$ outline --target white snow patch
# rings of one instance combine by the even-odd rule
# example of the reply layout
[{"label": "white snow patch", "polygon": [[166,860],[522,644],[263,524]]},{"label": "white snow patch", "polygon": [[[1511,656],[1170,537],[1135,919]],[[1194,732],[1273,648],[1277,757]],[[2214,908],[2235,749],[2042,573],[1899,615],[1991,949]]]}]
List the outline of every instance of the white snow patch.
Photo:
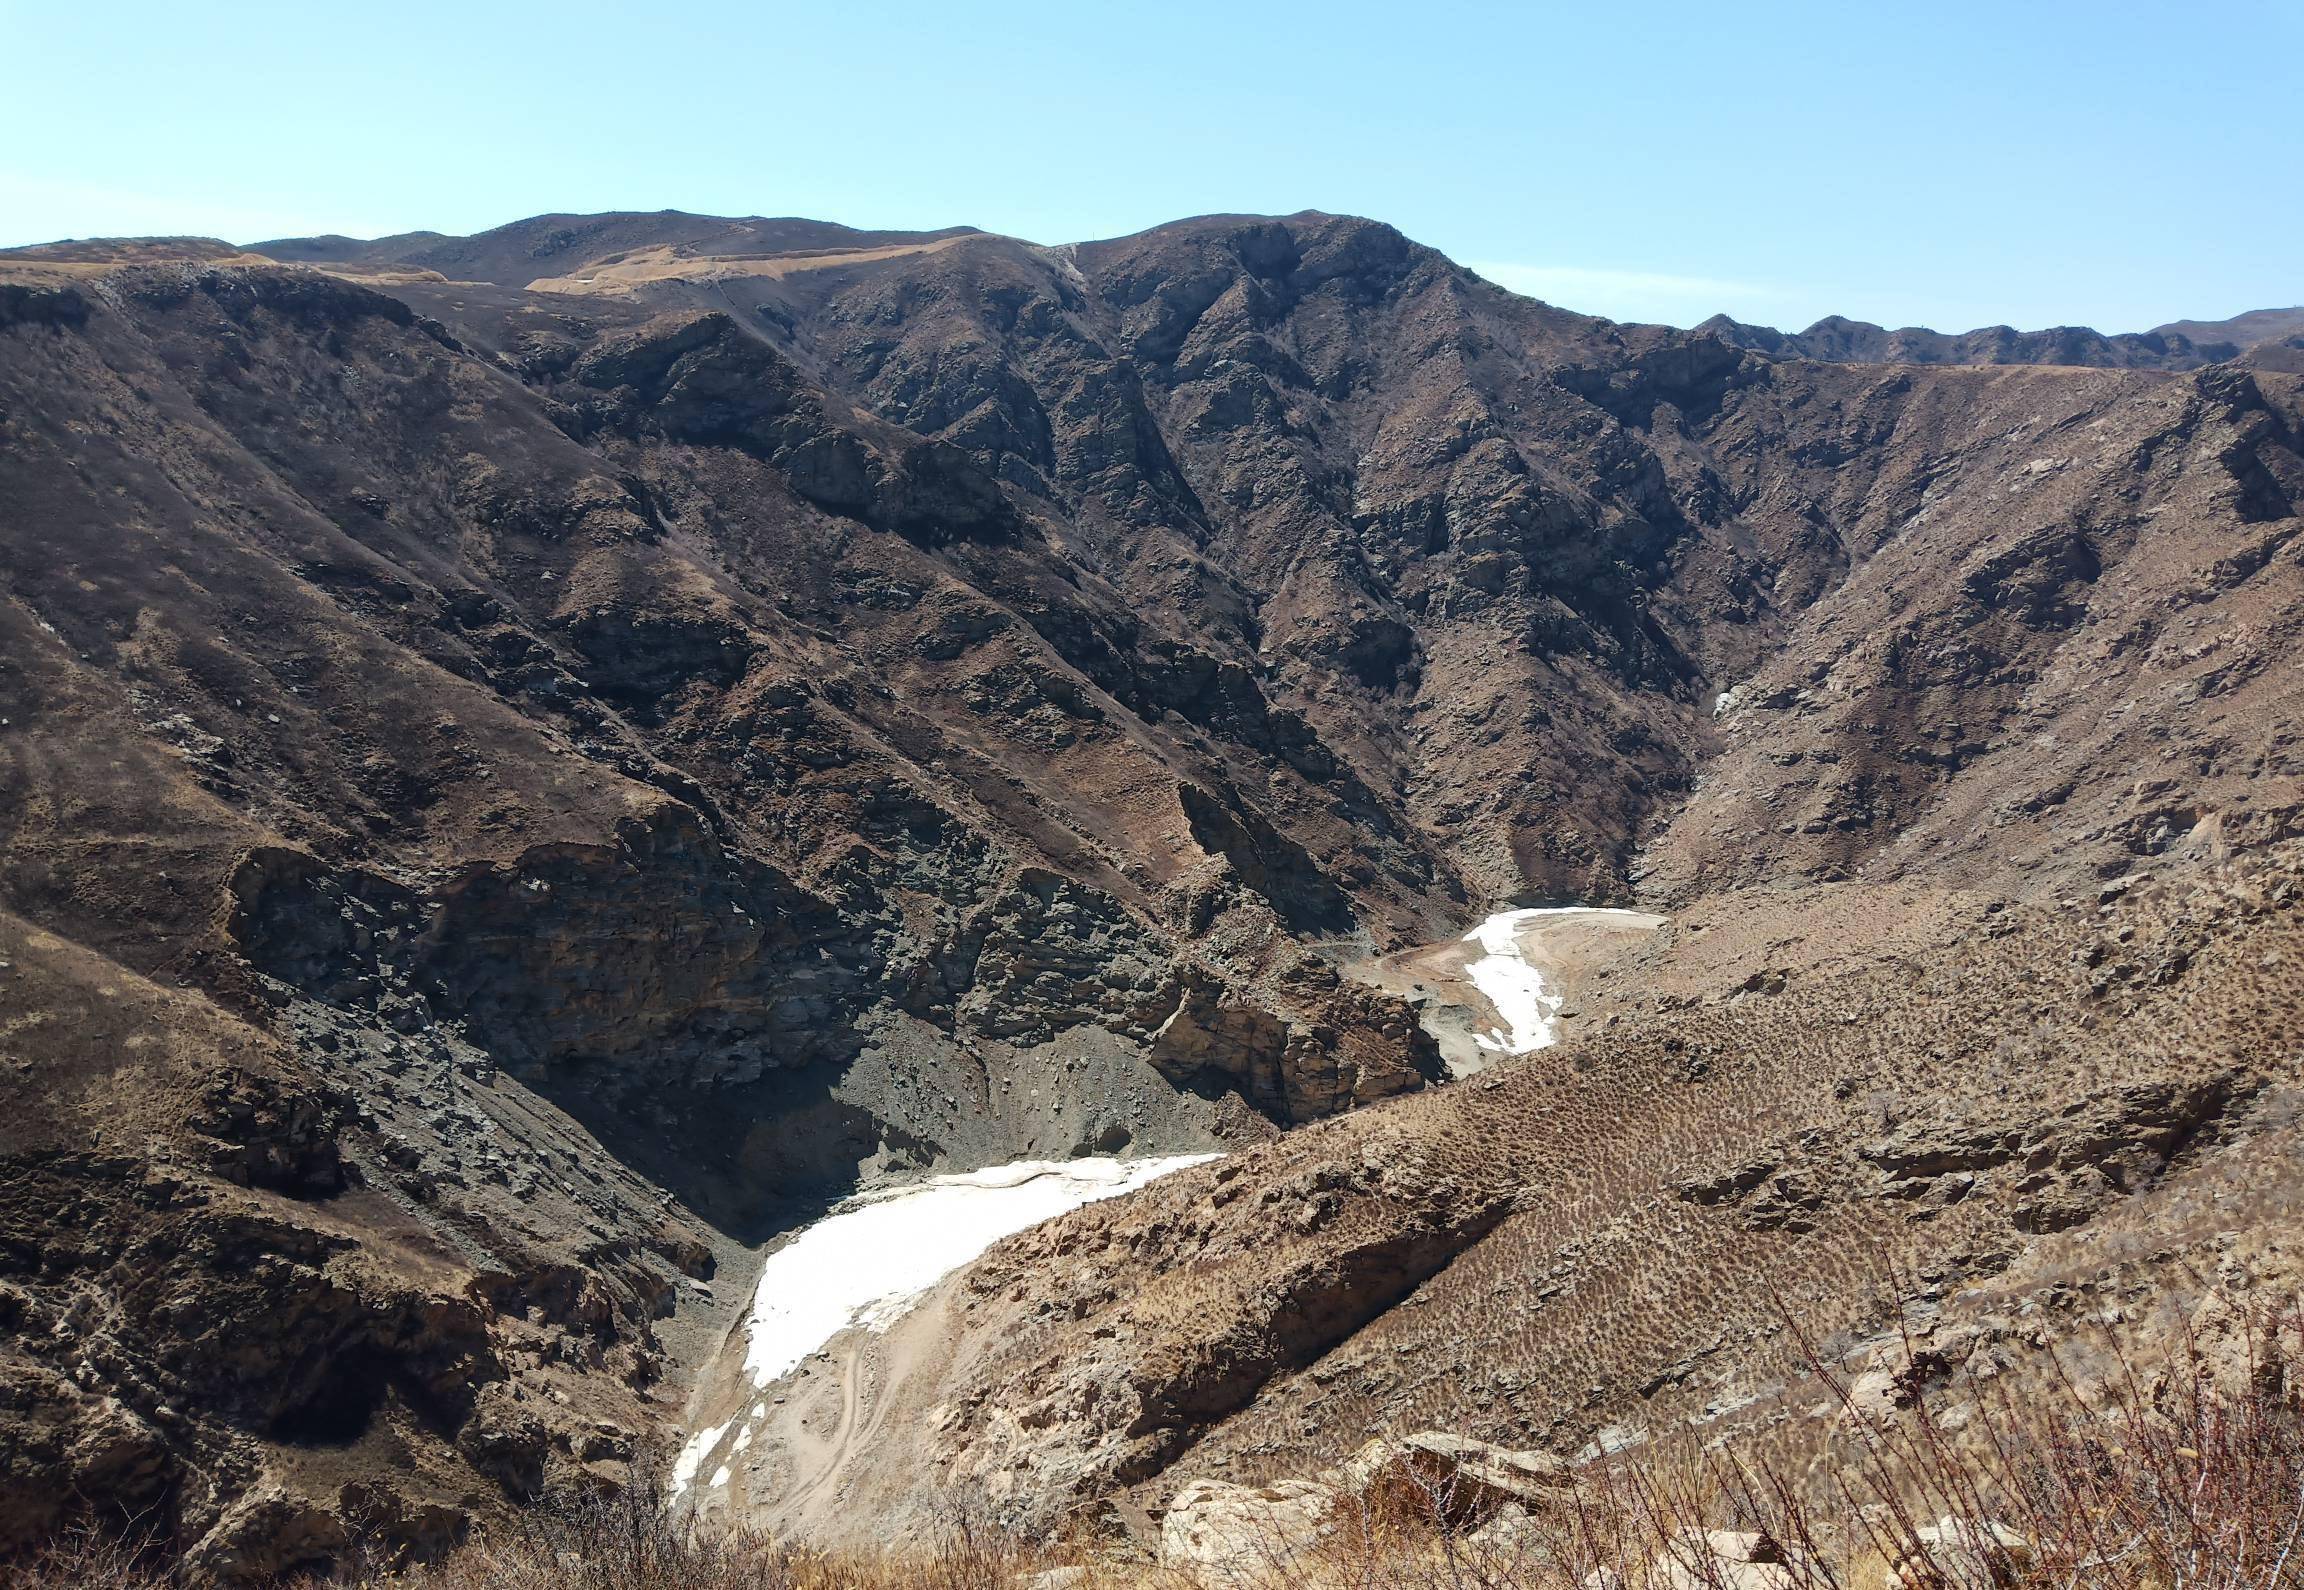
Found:
[{"label": "white snow patch", "polygon": [[1523,957],[1517,938],[1522,924],[1542,914],[1539,910],[1527,909],[1492,914],[1465,936],[1465,942],[1477,942],[1485,953],[1466,967],[1466,974],[1506,1024],[1475,1035],[1475,1040],[1483,1049],[1520,1055],[1550,1045],[1554,1040],[1553,1018],[1563,1003],[1563,997],[1550,991],[1538,969]]},{"label": "white snow patch", "polygon": [[708,1483],[710,1488],[717,1489],[725,1488],[731,1477],[731,1469],[725,1465],[716,1468]]},{"label": "white snow patch", "polygon": [[978,1256],[996,1241],[1087,1203],[1124,1194],[1168,1173],[1218,1157],[1199,1154],[1123,1161],[1109,1158],[1019,1162],[969,1173],[940,1176],[914,1186],[852,1200],[771,1254],[762,1267],[747,1328],[746,1368],[758,1389],[789,1373],[822,1344],[852,1324],[884,1332],[942,1277]]},{"label": "white snow patch", "polygon": [[1493,1006],[1505,1024],[1474,1035],[1477,1043],[1486,1050],[1516,1055],[1547,1047],[1556,1041],[1555,1019],[1565,1000],[1547,984],[1540,969],[1525,958],[1520,942],[1521,930],[1539,918],[1554,917],[1620,918],[1652,927],[1661,920],[1642,913],[1608,908],[1557,907],[1516,909],[1491,915],[1464,937],[1464,942],[1478,943],[1484,954],[1466,967],[1466,975]]},{"label": "white snow patch", "polygon": [[670,1494],[676,1497],[691,1485],[702,1462],[716,1447],[733,1421],[699,1431],[685,1444],[675,1460],[669,1486]]}]

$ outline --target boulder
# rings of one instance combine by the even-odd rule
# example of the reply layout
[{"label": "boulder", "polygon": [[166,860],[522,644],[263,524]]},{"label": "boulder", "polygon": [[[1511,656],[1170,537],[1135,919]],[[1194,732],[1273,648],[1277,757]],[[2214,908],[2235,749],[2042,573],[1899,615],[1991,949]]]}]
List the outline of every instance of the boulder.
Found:
[{"label": "boulder", "polygon": [[1244,1486],[1210,1479],[1188,1483],[1173,1498],[1162,1524],[1160,1546],[1161,1563],[1211,1590],[1232,1590],[1254,1584],[1313,1549],[1336,1529],[1342,1500],[1332,1487],[1306,1480],[1282,1480],[1266,1486]]},{"label": "boulder", "polygon": [[1948,1515],[1931,1525],[1923,1525],[1914,1531],[1917,1550],[1897,1565],[1898,1583],[1914,1590],[1930,1590],[1939,1585],[1995,1584],[2012,1582],[2032,1555],[2031,1543],[2022,1533],[1992,1519],[1961,1519]]},{"label": "boulder", "polygon": [[1642,1583],[1650,1590],[1794,1590],[1815,1580],[1813,1575],[1803,1574],[1774,1539],[1763,1532],[1724,1530],[1689,1530],[1667,1544],[1650,1562]]},{"label": "boulder", "polygon": [[1077,1565],[1066,1565],[1024,1574],[1015,1579],[1015,1590],[1081,1590],[1090,1583],[1091,1575],[1089,1568]]},{"label": "boulder", "polygon": [[185,1560],[185,1575],[195,1583],[262,1584],[329,1570],[352,1541],[343,1521],[322,1503],[268,1479],[240,1495]]},{"label": "boulder", "polygon": [[1467,1543],[1498,1558],[1517,1559],[1527,1556],[1541,1541],[1544,1531],[1535,1517],[1520,1503],[1506,1503],[1467,1537]]},{"label": "boulder", "polygon": [[1512,1449],[1444,1432],[1426,1431],[1395,1439],[1370,1441],[1338,1471],[1346,1487],[1362,1499],[1400,1504],[1454,1526],[1485,1523],[1508,1505],[1526,1507],[1542,1503],[1572,1483],[1572,1466],[1549,1453]]}]

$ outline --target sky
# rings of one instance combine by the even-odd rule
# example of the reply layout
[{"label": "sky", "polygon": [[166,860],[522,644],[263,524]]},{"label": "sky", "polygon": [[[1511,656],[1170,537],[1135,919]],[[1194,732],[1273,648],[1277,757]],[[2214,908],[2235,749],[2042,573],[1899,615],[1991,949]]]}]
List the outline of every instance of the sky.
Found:
[{"label": "sky", "polygon": [[474,231],[539,212],[647,209],[816,217],[870,228],[972,225],[1048,243],[1120,235],[1191,214],[1320,210],[1376,216],[1510,287],[1589,313],[1686,325],[1717,312],[1793,330],[1831,312],[1893,325],[2088,324],[2110,332],[2304,302],[2304,0],[1747,3],[1393,4],[1177,0],[1151,5],[885,0],[631,4],[402,0],[393,5],[0,1],[0,246],[80,236],[200,233],[239,242],[314,232]]}]

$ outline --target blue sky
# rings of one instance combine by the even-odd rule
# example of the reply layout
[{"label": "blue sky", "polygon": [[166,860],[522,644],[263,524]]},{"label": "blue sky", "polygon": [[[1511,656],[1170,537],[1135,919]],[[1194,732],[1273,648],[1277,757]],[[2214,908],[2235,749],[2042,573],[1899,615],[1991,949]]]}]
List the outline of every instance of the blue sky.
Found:
[{"label": "blue sky", "polygon": [[1192,213],[1316,208],[1378,216],[1511,286],[1590,312],[1687,324],[1716,310],[1793,328],[1834,312],[1895,324],[2088,323],[2110,331],[2304,301],[2304,5],[2292,0],[1775,4],[1168,3],[1142,6],[834,0],[808,4],[402,3],[398,5],[0,2],[0,245],[79,234],[470,231],[540,211],[633,208],[806,215],[872,227],[971,224],[1051,243],[1119,234]]}]

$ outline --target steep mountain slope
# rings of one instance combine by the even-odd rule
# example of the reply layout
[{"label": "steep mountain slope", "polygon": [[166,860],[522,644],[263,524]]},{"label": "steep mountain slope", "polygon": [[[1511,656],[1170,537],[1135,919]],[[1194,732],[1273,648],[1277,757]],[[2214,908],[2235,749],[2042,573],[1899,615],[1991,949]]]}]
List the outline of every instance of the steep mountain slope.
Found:
[{"label": "steep mountain slope", "polygon": [[[1732,551],[1708,545],[1665,490],[1660,466],[1606,409],[1575,388],[1605,384],[1586,372],[1658,350],[1726,381],[1741,362],[1731,350],[1658,331],[1628,333],[1509,298],[1371,223],[1315,217],[1300,225],[1219,219],[1064,255],[993,237],[895,258],[768,276],[622,284],[615,292],[523,300],[503,322],[454,288],[410,288],[409,297],[491,347],[565,346],[594,318],[636,302],[680,314],[731,306],[731,326],[755,333],[880,418],[954,444],[1053,520],[1060,551],[1215,662],[1233,662],[1314,727],[1363,787],[1353,821],[1391,826],[1389,807],[1448,808],[1478,834],[1450,841],[1484,895],[1597,887],[1618,874],[1651,791],[1687,774],[1697,643],[1734,573]],[[1539,779],[1490,794],[1476,782],[1504,770],[1494,762],[1452,774],[1424,743],[1497,738]],[[1075,644],[1066,659],[1133,706],[1180,710],[1111,672],[1100,646]],[[1479,725],[1408,723],[1418,701],[1472,687],[1479,676]],[[1541,695],[1558,715],[1533,734],[1520,698]],[[1617,775],[1601,782],[1570,777],[1594,758]],[[1671,604],[1676,633],[1645,609],[1649,596]],[[1419,643],[1425,633],[1454,641],[1437,656]],[[1545,838],[1527,814],[1548,800]]]},{"label": "steep mountain slope", "polygon": [[[3,1130],[7,1344],[0,1536],[22,1540],[78,1508],[154,1519],[209,1570],[243,1576],[330,1557],[353,1532],[421,1551],[538,1487],[617,1474],[714,1348],[756,1245],[860,1181],[1035,1155],[1234,1146],[1404,1093],[1430,1096],[1283,1142],[1243,1186],[1461,1129],[1560,1153],[1588,1117],[1512,1114],[1530,1082],[1448,1088],[1411,1005],[1342,976],[1341,962],[1448,934],[1493,905],[1560,897],[1725,900],[1732,931],[1627,966],[1621,986],[1675,1001],[1807,977],[1819,991],[1940,950],[1975,913],[1944,890],[2055,901],[2137,865],[2184,868],[2294,833],[2300,383],[2274,364],[2163,371],[1881,368],[1765,359],[1714,335],[1613,325],[1511,297],[1375,222],[1213,217],[1061,250],[965,230],[899,234],[669,214],[540,218],[477,237],[267,244],[126,243],[0,255],[0,994],[18,1109]],[[1035,1437],[1069,1493],[1143,1481],[1195,1442],[1247,1454],[1266,1415],[1319,1425],[1291,1376],[1352,1343],[1515,1208],[1526,1165],[1403,1192],[1417,1218],[1257,1380],[1185,1406],[1135,1458],[1071,1473],[1074,1437],[1107,1450],[1097,1419]],[[1590,1013],[1638,1036],[1585,1101],[1602,1116],[1671,1035],[1631,993]],[[1652,1119],[1632,1082],[1621,1122],[1686,1176],[1706,1094]],[[1530,1237],[1532,1256],[1654,1217],[1630,1191]],[[1702,1039],[1758,1076],[1782,1034],[1764,1024]],[[1830,1114],[1806,1070],[1754,1094],[1787,1119]],[[1772,928],[1847,878],[1875,907]],[[954,1472],[1022,1447],[954,1425]],[[1130,1238],[1155,1279],[1192,1262],[1189,1242]],[[2160,1072],[2116,1048],[2088,1061],[2116,1077]],[[1951,1064],[1898,1087],[1985,1085]]]},{"label": "steep mountain slope", "polygon": [[[87,986],[140,978],[218,1003],[218,1032],[282,1055],[277,1089],[321,1099],[229,1120],[264,1156],[289,1121],[351,1177],[255,1189],[273,1246],[364,1271],[401,1237],[433,1253],[421,1306],[470,1309],[494,1356],[474,1377],[520,1402],[611,1348],[627,1372],[586,1381],[623,1431],[644,1426],[658,1314],[712,1308],[681,1276],[709,1273],[711,1233],[582,1185],[630,1164],[717,1227],[723,1251],[863,1173],[1096,1146],[1196,1146],[1419,1084],[1434,1064],[1406,1009],[1303,957],[1283,922],[1349,929],[1348,897],[1264,811],[1278,805],[1334,855],[1368,854],[1368,916],[1405,920],[1415,901],[1383,868],[1429,871],[1407,841],[1349,828],[1280,753],[1318,754],[1241,679],[1231,708],[1261,744],[1165,732],[1083,680],[1018,610],[1084,639],[1136,627],[1119,602],[1046,562],[1039,533],[956,454],[776,383],[749,343],[722,350],[790,473],[732,444],[632,443],[677,458],[643,480],[555,428],[546,401],[420,326],[403,304],[318,275],[181,266],[36,287],[14,305],[5,404],[10,591],[4,676],[10,962],[53,942],[85,958]],[[92,1158],[75,1132],[10,1128],[25,1433],[11,1478],[11,1534],[40,1527],[66,1499],[48,1455],[96,1443],[88,1503],[163,1518],[214,1565],[256,1572],[341,1539],[352,1493],[295,1479],[308,1428],[326,1448],[460,1443],[444,1475],[414,1483],[405,1537],[428,1542],[500,1483],[516,1493],[605,1447],[556,1403],[504,1432],[485,1404],[393,1392],[425,1369],[425,1334],[352,1317],[278,1348],[352,1362],[364,1402],[258,1416],[199,1390],[213,1277],[189,1251],[153,1310],[118,1299],[144,1250],[57,1232],[121,1232],[145,1161],[169,1162],[173,1201],[230,1200],[196,1113],[152,1142],[65,1067],[17,1074],[65,1120],[101,1120]],[[224,1040],[183,1043],[187,1095],[235,1096],[243,1070]],[[74,1007],[11,971],[9,1000],[36,1056]],[[342,1190],[384,1202],[366,1241],[345,1238]],[[599,350],[623,374],[665,345],[647,331]],[[865,621],[838,640],[812,620],[843,589]],[[266,1262],[257,1272],[285,1298],[315,1283],[308,1269]],[[502,1361],[529,1319],[546,1337],[534,1364]],[[242,1507],[257,1473],[288,1489],[276,1508]],[[91,1329],[112,1367],[70,1380]],[[628,1296],[611,1308],[588,1275],[624,1271]],[[638,412],[601,398],[597,421],[640,426]],[[584,1212],[529,1214],[564,1187]],[[246,1373],[294,1378],[259,1354]]]},{"label": "steep mountain slope", "polygon": [[1766,666],[1715,700],[1723,744],[1694,797],[1648,848],[1649,882],[1676,894],[1769,877],[1924,876],[2006,886],[2123,870],[2145,856],[2264,843],[2304,832],[2304,772],[2293,730],[2304,707],[2291,657],[2304,604],[2304,564],[2296,557],[2304,474],[2294,378],[2219,367],[2172,382],[2065,370],[1958,370],[1921,387],[1905,374],[1804,365],[1799,383],[1769,381],[1736,396],[1723,427],[1764,436],[1812,432],[1820,408],[1835,415],[1840,435],[1791,468],[1728,456],[1730,489],[1807,517],[1844,547],[1851,570],[1829,600],[1810,607]]}]

